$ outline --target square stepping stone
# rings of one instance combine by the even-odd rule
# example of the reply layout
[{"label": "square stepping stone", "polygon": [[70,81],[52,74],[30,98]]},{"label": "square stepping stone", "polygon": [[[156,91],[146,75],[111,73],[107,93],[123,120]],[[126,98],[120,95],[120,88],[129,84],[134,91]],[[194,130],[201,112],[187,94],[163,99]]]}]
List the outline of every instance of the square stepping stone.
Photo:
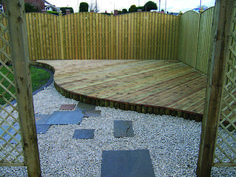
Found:
[{"label": "square stepping stone", "polygon": [[96,130],[92,129],[79,129],[75,130],[73,137],[73,138],[78,139],[93,139],[94,137],[94,131]]},{"label": "square stepping stone", "polygon": [[102,158],[101,177],[151,177],[155,177],[151,160],[149,152],[149,150],[130,150],[124,151],[120,150],[122,151],[103,151],[102,156]]},{"label": "square stepping stone", "polygon": [[46,117],[37,121],[36,124],[42,124],[59,125],[76,124],[80,124],[84,115],[82,112],[83,111],[57,111],[48,117]]},{"label": "square stepping stone", "polygon": [[95,107],[97,106],[93,105],[92,105],[84,103],[79,102],[76,109],[83,111],[94,110],[95,110]]},{"label": "square stepping stone", "polygon": [[84,111],[84,117],[97,117],[101,116],[101,110],[91,110],[87,111]]},{"label": "square stepping stone", "polygon": [[115,120],[114,123],[114,137],[118,138],[125,137],[132,137],[134,136],[134,132],[132,126],[132,121],[131,121]]},{"label": "square stepping stone", "polygon": [[48,124],[36,124],[36,128],[37,134],[45,134],[50,127],[52,125]]},{"label": "square stepping stone", "polygon": [[64,111],[71,111],[75,110],[76,105],[74,104],[65,104],[61,105],[61,106],[59,110]]}]

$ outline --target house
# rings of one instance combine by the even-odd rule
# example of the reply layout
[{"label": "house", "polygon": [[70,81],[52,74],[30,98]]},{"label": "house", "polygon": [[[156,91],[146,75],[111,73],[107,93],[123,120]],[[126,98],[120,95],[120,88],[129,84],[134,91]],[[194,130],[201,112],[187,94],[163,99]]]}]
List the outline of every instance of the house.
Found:
[{"label": "house", "polygon": [[43,0],[24,0],[26,4],[27,3],[28,3],[32,5],[38,9],[40,11],[44,10],[45,8],[45,1]]},{"label": "house", "polygon": [[45,10],[48,11],[53,11],[60,12],[60,8],[58,8],[51,4],[49,4],[45,6]]}]

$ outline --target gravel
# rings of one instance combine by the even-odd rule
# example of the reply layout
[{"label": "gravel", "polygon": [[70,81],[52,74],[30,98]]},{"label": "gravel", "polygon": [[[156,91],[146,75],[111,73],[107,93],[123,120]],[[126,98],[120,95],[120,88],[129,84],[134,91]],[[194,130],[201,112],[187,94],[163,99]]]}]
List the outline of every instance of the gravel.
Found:
[{"label": "gravel", "polygon": [[[166,176],[195,176],[196,172],[198,155],[201,130],[201,123],[177,117],[163,115],[143,114],[131,111],[125,111],[117,109],[100,107],[96,107],[96,110],[101,110],[101,117],[94,117],[84,118],[80,125],[55,125],[51,126],[46,134],[38,134],[38,142],[40,157],[42,176],[77,176],[84,177],[101,176],[101,163],[103,150],[124,150],[149,149],[154,170],[155,176],[159,177]],[[78,102],[74,100],[65,98],[58,93],[52,83],[50,86],[34,95],[34,107],[37,120],[40,114],[51,114],[59,109],[62,104],[77,104]],[[113,124],[114,120],[128,120],[133,121],[134,137],[120,138],[114,138],[113,131]],[[26,167],[0,167],[0,176],[27,176],[27,172]],[[72,138],[75,129],[95,129],[95,135],[94,139],[80,140]],[[212,176],[236,176],[236,168],[212,168]]]}]

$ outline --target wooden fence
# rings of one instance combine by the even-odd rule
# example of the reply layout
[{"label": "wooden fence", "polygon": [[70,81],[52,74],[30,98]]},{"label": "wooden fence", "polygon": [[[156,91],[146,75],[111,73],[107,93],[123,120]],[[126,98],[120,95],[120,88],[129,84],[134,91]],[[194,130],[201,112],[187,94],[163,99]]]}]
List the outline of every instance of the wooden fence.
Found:
[{"label": "wooden fence", "polygon": [[[45,59],[49,60],[64,59],[150,59],[179,60],[207,74],[210,47],[211,41],[211,36],[212,20],[214,8],[213,7],[200,14],[193,11],[189,11],[180,16],[176,16],[149,12],[144,12],[132,13],[116,16],[111,16],[95,13],[79,13],[62,16],[57,16],[49,14],[39,13],[30,13],[26,14],[28,37],[30,60],[33,61]],[[6,52],[10,50],[6,46]],[[0,57],[4,60],[4,54]],[[2,23],[7,23],[5,19]]]},{"label": "wooden fence", "polygon": [[201,14],[198,13],[194,11],[189,11],[185,13],[180,17],[179,28],[179,41],[178,60],[179,60],[193,67],[198,70],[203,71],[201,72],[207,73],[210,48],[211,40],[212,21],[213,15],[214,7],[208,9]]},{"label": "wooden fence", "polygon": [[116,16],[111,16],[95,13],[77,13],[64,16],[56,16],[48,14],[38,13],[27,13],[28,34],[30,50],[30,60],[47,59],[130,59],[177,59],[178,31],[178,17],[176,16],[156,13],[140,12]]}]

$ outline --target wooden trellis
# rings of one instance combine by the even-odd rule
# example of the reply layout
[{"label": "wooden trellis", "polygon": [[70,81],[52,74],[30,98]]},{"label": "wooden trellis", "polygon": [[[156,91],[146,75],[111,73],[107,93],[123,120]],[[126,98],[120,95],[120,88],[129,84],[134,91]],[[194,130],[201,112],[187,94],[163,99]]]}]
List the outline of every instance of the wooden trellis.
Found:
[{"label": "wooden trellis", "polygon": [[204,116],[202,124],[202,131],[201,140],[198,163],[197,174],[199,176],[210,176],[212,167],[228,167],[236,166],[236,150],[235,146],[236,140],[236,70],[236,2],[233,0],[216,0],[216,3],[213,21],[212,44],[208,73],[208,83],[206,97]]},{"label": "wooden trellis", "polygon": [[229,46],[227,50],[226,59],[226,67],[225,65],[226,70],[224,74],[224,84],[222,94],[221,102],[220,117],[220,121],[218,121],[218,125],[217,138],[215,148],[214,158],[214,162],[213,166],[236,166],[236,145],[235,147],[236,139],[236,2],[233,10],[230,28]]},{"label": "wooden trellis", "polygon": [[[8,16],[5,14],[0,14],[0,74],[2,79],[0,81],[0,87],[3,91],[0,95],[0,166],[27,166],[29,176],[41,176],[39,157],[37,142],[37,138],[34,115],[31,80],[29,66],[29,56],[27,39],[26,24],[24,6],[24,0],[14,0],[8,1],[4,1],[6,7]],[[16,104],[11,102],[16,99]],[[15,77],[10,77],[11,74]]]},{"label": "wooden trellis", "polygon": [[[7,19],[5,14],[1,13],[0,16],[0,31],[1,47],[0,52],[2,55],[0,62],[0,74],[1,78],[0,82],[0,86],[3,91],[0,96],[0,131],[1,129],[0,138],[0,164],[3,165],[13,166],[14,165],[24,165],[23,150],[21,141],[21,134],[20,130],[18,113],[18,109],[16,104],[11,103],[11,101],[16,100],[16,94],[11,90],[15,90],[15,84],[14,80],[9,79],[8,75],[13,75],[14,73],[13,68],[9,65],[12,61],[11,55],[9,55],[10,46],[9,39],[9,31],[8,26]],[[9,86],[6,87],[3,85],[7,85],[5,83]]]}]

